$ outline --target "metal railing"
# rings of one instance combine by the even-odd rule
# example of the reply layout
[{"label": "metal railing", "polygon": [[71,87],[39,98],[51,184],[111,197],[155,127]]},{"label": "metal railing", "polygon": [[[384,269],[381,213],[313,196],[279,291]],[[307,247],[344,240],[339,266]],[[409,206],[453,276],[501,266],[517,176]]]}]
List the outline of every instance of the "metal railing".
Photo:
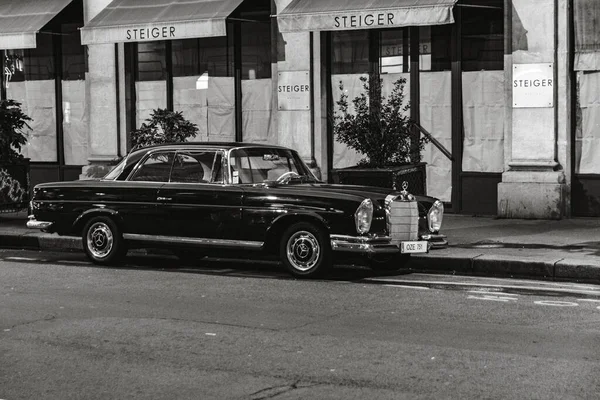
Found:
[{"label": "metal railing", "polygon": [[435,146],[450,160],[455,161],[453,157],[451,152],[447,149],[435,138],[424,128],[419,124],[415,122],[413,122],[413,126],[417,129]]}]

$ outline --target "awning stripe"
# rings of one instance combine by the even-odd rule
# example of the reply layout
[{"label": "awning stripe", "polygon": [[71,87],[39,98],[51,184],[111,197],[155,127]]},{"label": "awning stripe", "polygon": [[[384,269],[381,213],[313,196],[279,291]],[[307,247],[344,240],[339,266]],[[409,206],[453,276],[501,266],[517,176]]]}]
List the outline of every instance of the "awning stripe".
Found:
[{"label": "awning stripe", "polygon": [[317,31],[323,31],[369,29],[448,24],[454,23],[452,10],[457,0],[341,0],[337,1],[327,0],[295,0],[277,16],[280,32]]},{"label": "awning stripe", "polygon": [[36,47],[36,35],[46,24],[69,4],[73,0],[0,0],[0,49],[23,49]]},{"label": "awning stripe", "polygon": [[226,19],[244,0],[155,0],[149,5],[147,1],[139,0],[115,0],[81,29],[82,44],[92,44],[126,42],[136,42],[222,36],[226,36]]}]

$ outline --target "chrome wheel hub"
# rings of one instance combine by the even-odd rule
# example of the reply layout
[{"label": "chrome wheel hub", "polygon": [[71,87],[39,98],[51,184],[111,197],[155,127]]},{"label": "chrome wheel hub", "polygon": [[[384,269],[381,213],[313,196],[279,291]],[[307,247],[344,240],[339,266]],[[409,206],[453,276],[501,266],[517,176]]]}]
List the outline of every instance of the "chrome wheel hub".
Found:
[{"label": "chrome wheel hub", "polygon": [[110,254],[114,244],[114,238],[111,229],[104,222],[99,222],[92,225],[88,231],[87,236],[87,247],[92,255],[97,258],[104,258]]},{"label": "chrome wheel hub", "polygon": [[300,231],[293,234],[289,239],[286,247],[288,260],[294,268],[300,271],[307,271],[314,267],[318,262],[321,250],[317,239],[311,232],[305,231]]}]

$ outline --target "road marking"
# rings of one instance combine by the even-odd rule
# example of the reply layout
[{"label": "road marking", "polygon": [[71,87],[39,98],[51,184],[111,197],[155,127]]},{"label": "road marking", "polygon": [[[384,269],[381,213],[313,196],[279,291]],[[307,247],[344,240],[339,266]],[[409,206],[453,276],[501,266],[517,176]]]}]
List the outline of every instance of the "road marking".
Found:
[{"label": "road marking", "polygon": [[578,304],[573,302],[555,301],[535,301],[534,304],[551,306],[564,307],[574,307],[578,306]]},{"label": "road marking", "polygon": [[600,300],[594,299],[576,299],[577,301],[588,302],[600,302]]},{"label": "road marking", "polygon": [[216,336],[216,333],[205,333],[205,335],[210,336]]},{"label": "road marking", "polygon": [[506,290],[537,291],[548,291],[560,293],[581,294],[588,294],[598,296],[600,297],[600,291],[596,287],[592,290],[586,290],[585,288],[593,289],[588,286],[573,286],[571,289],[567,288],[562,288],[548,287],[553,284],[558,286],[559,284],[553,283],[546,283],[542,286],[531,286],[505,285],[482,283],[452,282],[453,281],[438,281],[416,280],[396,279],[367,278],[362,281],[373,281],[384,284],[416,284],[430,286],[448,286],[470,288],[476,288],[481,290],[481,288],[494,288]]},{"label": "road marking", "polygon": [[474,299],[483,300],[494,301],[507,302],[512,301],[516,301],[519,299],[512,297],[500,296],[496,295],[492,295],[486,294],[487,295],[476,296],[472,295],[468,295],[466,299]]},{"label": "road marking", "polygon": [[518,294],[508,293],[494,291],[476,290],[469,290],[466,292],[473,293],[487,295],[493,295],[512,296],[519,296]]},{"label": "road marking", "polygon": [[22,257],[5,257],[5,260],[18,261],[48,261],[46,260],[41,260],[36,258]]},{"label": "road marking", "polygon": [[408,288],[422,290],[430,290],[430,288],[421,286],[404,285],[392,284],[387,284],[383,286],[385,286],[389,287]]}]

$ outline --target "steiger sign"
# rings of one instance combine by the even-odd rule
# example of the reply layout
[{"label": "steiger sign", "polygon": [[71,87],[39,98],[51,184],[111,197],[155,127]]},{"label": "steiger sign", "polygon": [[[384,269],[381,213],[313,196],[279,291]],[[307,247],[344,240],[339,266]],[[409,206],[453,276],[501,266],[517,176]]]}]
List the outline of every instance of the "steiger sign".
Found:
[{"label": "steiger sign", "polygon": [[554,106],[554,73],[553,64],[548,63],[538,64],[517,64],[513,65],[513,78],[512,82],[513,94],[513,108],[548,108]]}]

